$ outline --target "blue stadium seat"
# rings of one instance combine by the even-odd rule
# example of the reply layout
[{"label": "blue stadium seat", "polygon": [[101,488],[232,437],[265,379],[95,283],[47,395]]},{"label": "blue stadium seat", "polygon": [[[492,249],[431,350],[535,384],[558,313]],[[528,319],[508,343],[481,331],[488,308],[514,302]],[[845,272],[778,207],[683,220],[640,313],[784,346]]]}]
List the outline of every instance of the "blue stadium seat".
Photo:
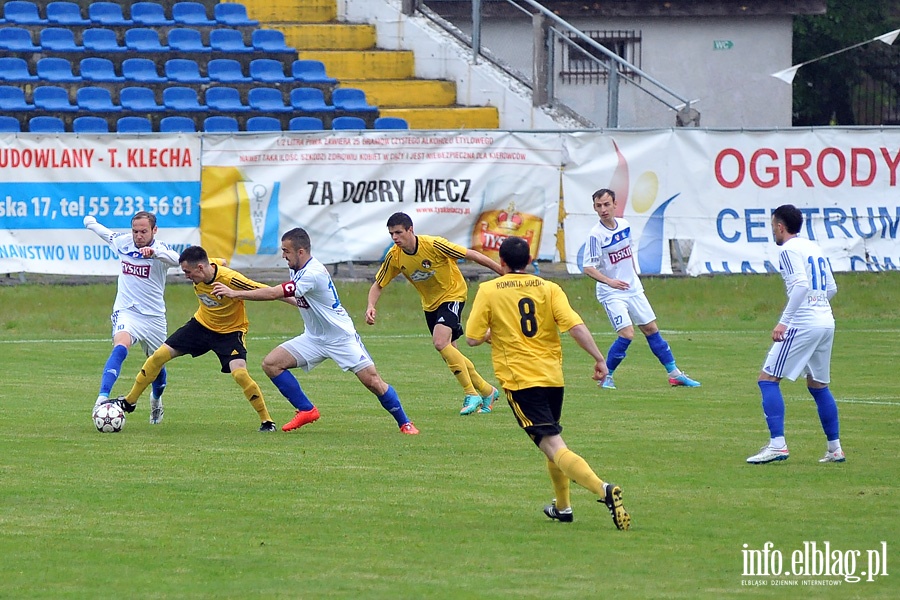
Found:
[{"label": "blue stadium seat", "polygon": [[323,121],[320,118],[307,116],[293,117],[289,122],[289,131],[320,131],[324,129]]},{"label": "blue stadium seat", "polygon": [[281,113],[292,112],[293,108],[284,104],[281,90],[270,88],[253,88],[248,91],[248,104],[252,110],[273,113]]},{"label": "blue stadium seat", "polygon": [[82,76],[73,74],[72,64],[68,59],[53,57],[46,57],[38,60],[36,67],[37,77],[43,81],[63,83],[72,83],[83,81]]},{"label": "blue stadium seat", "polygon": [[36,108],[53,112],[76,112],[80,109],[70,102],[68,90],[62,87],[54,86],[39,86],[34,88],[33,93],[33,101]]},{"label": "blue stadium seat", "polygon": [[76,92],[76,102],[80,109],[95,112],[118,112],[122,111],[122,107],[113,103],[109,90],[99,87],[92,86],[79,88]]},{"label": "blue stadium seat", "polygon": [[69,29],[48,27],[41,30],[40,37],[40,45],[42,50],[56,52],[85,52],[85,47],[75,43],[73,32]]},{"label": "blue stadium seat", "polygon": [[13,51],[34,52],[38,52],[42,49],[33,43],[31,32],[27,29],[15,27],[7,27],[5,28],[0,28],[0,49]]},{"label": "blue stadium seat", "polygon": [[235,118],[227,116],[212,116],[206,118],[204,121],[203,128],[204,132],[215,133],[229,133],[239,131],[239,127],[238,122]]},{"label": "blue stadium seat", "polygon": [[356,112],[376,113],[379,108],[368,104],[364,91],[356,88],[337,88],[332,93],[332,103],[337,110]]},{"label": "blue stadium seat", "polygon": [[366,129],[366,123],[362,118],[349,116],[344,116],[333,119],[332,124],[332,130],[347,130]]},{"label": "blue stadium seat", "polygon": [[206,83],[210,82],[210,77],[202,76],[200,73],[198,64],[193,60],[187,59],[170,59],[166,61],[164,68],[166,76],[170,82],[179,83]]},{"label": "blue stadium seat", "polygon": [[296,60],[292,63],[292,74],[295,80],[305,83],[336,84],[338,80],[327,75],[324,63],[317,60],[302,59]]},{"label": "blue stadium seat", "polygon": [[105,118],[94,116],[81,116],[74,119],[72,123],[72,130],[76,133],[109,133],[109,125]]},{"label": "blue stadium seat", "polygon": [[148,28],[131,28],[126,30],[124,39],[126,48],[132,51],[144,53],[147,52],[168,52],[171,47],[161,44],[159,36],[156,30]]},{"label": "blue stadium seat", "polygon": [[168,87],[163,90],[163,103],[166,108],[170,110],[188,112],[204,112],[208,110],[208,106],[200,104],[198,98],[196,90],[192,88],[175,86],[177,87]]},{"label": "blue stadium seat", "polygon": [[14,117],[8,116],[0,116],[0,133],[11,133],[20,132],[21,128],[19,120]]},{"label": "blue stadium seat", "polygon": [[209,35],[211,49],[218,52],[239,53],[254,53],[254,48],[244,45],[243,35],[240,31],[231,29],[213,29]]},{"label": "blue stadium seat", "polygon": [[167,42],[168,46],[174,51],[192,53],[211,53],[211,47],[204,45],[199,30],[187,28],[175,28],[168,31]]},{"label": "blue stadium seat", "polygon": [[280,120],[273,117],[261,116],[255,116],[247,119],[245,131],[267,132],[282,131]]},{"label": "blue stadium seat", "polygon": [[160,76],[158,72],[156,62],[146,58],[130,58],[122,61],[122,75],[126,80],[141,83],[163,83],[168,81],[166,77]]},{"label": "blue stadium seat", "polygon": [[82,43],[86,51],[90,51],[99,55],[110,53],[120,53],[129,51],[123,46],[119,46],[115,30],[100,28],[90,28],[84,30],[82,34]]},{"label": "blue stadium seat", "polygon": [[180,116],[169,116],[161,119],[159,129],[160,132],[175,133],[183,133],[196,132],[196,126],[192,118]]},{"label": "blue stadium seat", "polygon": [[258,20],[249,19],[246,8],[243,4],[233,3],[219,3],[214,6],[214,19],[220,24],[230,26],[259,26]]},{"label": "blue stadium seat", "polygon": [[87,25],[92,22],[88,19],[83,18],[80,7],[76,2],[59,1],[47,3],[46,12],[47,21],[52,24],[63,25]]},{"label": "blue stadium seat", "polygon": [[333,113],[335,110],[334,106],[327,105],[325,101],[323,91],[317,88],[293,88],[290,93],[290,99],[292,107],[302,112],[319,113]]},{"label": "blue stadium seat", "polygon": [[249,66],[249,72],[251,79],[257,82],[270,83],[283,83],[292,82],[294,78],[285,76],[281,61],[270,59],[260,58],[251,60]]},{"label": "blue stadium seat", "polygon": [[210,110],[232,113],[249,111],[250,107],[242,103],[239,90],[229,87],[216,86],[206,89],[205,102]]},{"label": "blue stadium seat", "polygon": [[174,24],[174,20],[170,19],[165,16],[164,7],[160,4],[153,2],[137,2],[131,5],[131,18],[136,25],[147,26],[161,26]]},{"label": "blue stadium seat", "polygon": [[64,123],[60,118],[51,116],[37,116],[35,117],[31,117],[28,122],[30,132],[35,133],[65,133],[65,127]]},{"label": "blue stadium seat", "polygon": [[409,129],[408,123],[405,119],[397,117],[380,117],[375,119],[374,124],[374,129],[389,130],[405,130]]},{"label": "blue stadium seat", "polygon": [[198,2],[177,2],[173,5],[172,12],[172,16],[175,22],[180,24],[192,26],[203,25],[216,25],[215,21],[208,18],[205,6]]},{"label": "blue stadium seat", "polygon": [[15,81],[19,82],[26,81],[37,81],[38,77],[31,75],[27,63],[24,59],[15,57],[0,57],[0,80],[7,81]]},{"label": "blue stadium seat", "polygon": [[283,32],[277,30],[259,29],[252,30],[251,39],[252,45],[254,49],[272,53],[285,53],[296,54],[297,49],[286,46],[285,39]]},{"label": "blue stadium seat", "polygon": [[35,108],[34,104],[26,102],[24,92],[21,88],[13,86],[0,86],[0,112],[13,111],[29,111]]},{"label": "blue stadium seat", "polygon": [[140,87],[125,87],[120,90],[120,104],[124,110],[141,113],[166,112],[166,107],[157,103],[153,90],[148,88]]},{"label": "blue stadium seat", "polygon": [[208,62],[207,71],[209,78],[213,81],[223,83],[247,83],[252,81],[252,78],[244,76],[240,62],[233,59],[213,59]]},{"label": "blue stadium seat", "polygon": [[9,23],[27,25],[37,25],[48,24],[47,20],[40,17],[37,5],[33,2],[27,1],[15,1],[9,1],[4,3],[4,12],[5,20]]},{"label": "blue stadium seat", "polygon": [[101,25],[108,26],[128,26],[133,25],[133,20],[124,18],[121,5],[113,2],[91,2],[88,8],[88,16],[91,22]]},{"label": "blue stadium seat", "polygon": [[85,81],[104,82],[117,82],[124,81],[125,78],[116,74],[113,62],[109,59],[97,57],[88,57],[80,60],[80,75]]},{"label": "blue stadium seat", "polygon": [[136,116],[126,116],[118,119],[116,125],[116,131],[120,133],[149,133],[153,131],[152,124],[149,118]]}]

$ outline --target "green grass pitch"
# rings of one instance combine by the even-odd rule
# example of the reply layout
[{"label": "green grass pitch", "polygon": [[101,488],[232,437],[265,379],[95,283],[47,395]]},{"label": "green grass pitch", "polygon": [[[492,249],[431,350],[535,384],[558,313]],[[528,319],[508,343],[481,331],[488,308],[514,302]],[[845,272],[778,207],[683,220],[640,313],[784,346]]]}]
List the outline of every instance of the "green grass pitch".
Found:
[{"label": "green grass pitch", "polygon": [[[574,523],[550,522],[540,510],[553,496],[541,454],[519,429],[505,403],[490,415],[457,416],[463,395],[431,344],[414,290],[399,281],[384,291],[375,328],[364,325],[366,282],[337,281],[337,287],[384,379],[393,384],[421,435],[405,437],[357,379],[329,362],[298,380],[323,413],[319,422],[292,433],[259,434],[256,415],[212,355],[170,361],[165,421],[156,427],[148,424],[148,391],[120,434],[98,434],[89,417],[109,343],[109,316],[115,285],[0,285],[0,598],[383,598],[387,599],[776,598],[900,598],[900,443],[900,380],[896,367],[900,337],[900,273],[839,275],[832,387],[838,402],[846,464],[818,464],[826,446],[812,399],[801,382],[783,382],[790,460],[758,467],[743,461],[768,439],[755,381],[786,296],[778,276],[722,276],[694,279],[646,279],[647,292],[680,367],[704,384],[698,389],[674,389],[639,335],[616,374],[617,391],[601,390],[589,379],[591,360],[565,335],[567,389],[563,437],[603,478],[621,484],[634,528],[621,533],[587,491],[573,485]],[[867,551],[887,547],[886,575],[852,584],[841,577],[745,577],[744,549],[761,550],[767,542],[784,556],[783,570],[790,570],[792,553],[809,541],[841,552],[842,563],[859,550],[856,573],[866,570]],[[275,302],[250,304],[249,365],[279,426],[294,413],[258,366],[266,352],[303,328],[295,309]],[[589,281],[581,278],[560,281],[605,352],[614,338]],[[188,284],[171,283],[167,291],[170,332],[190,317],[197,303]],[[134,349],[113,392],[126,392],[143,359]],[[492,382],[489,347],[463,350]]]}]

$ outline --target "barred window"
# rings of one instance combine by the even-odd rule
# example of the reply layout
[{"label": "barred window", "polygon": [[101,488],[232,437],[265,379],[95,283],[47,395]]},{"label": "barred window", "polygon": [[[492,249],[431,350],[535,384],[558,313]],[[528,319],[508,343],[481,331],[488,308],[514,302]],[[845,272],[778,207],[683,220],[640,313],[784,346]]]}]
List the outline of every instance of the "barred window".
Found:
[{"label": "barred window", "polygon": [[[562,62],[563,68],[559,75],[564,83],[594,83],[606,81],[608,58],[599,51],[580,38],[571,33],[566,33],[567,40],[562,45],[563,58]],[[587,30],[582,33],[636,67],[641,68],[641,32],[630,30]],[[620,66],[620,71],[632,78],[637,77],[636,73],[631,69]]]}]

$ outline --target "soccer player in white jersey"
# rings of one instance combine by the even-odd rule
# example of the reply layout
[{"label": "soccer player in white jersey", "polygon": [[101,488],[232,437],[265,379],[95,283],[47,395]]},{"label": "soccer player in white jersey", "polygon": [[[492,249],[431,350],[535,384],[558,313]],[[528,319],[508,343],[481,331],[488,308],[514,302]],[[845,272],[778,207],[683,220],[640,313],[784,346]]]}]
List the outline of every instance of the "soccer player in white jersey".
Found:
[{"label": "soccer player in white jersey", "polygon": [[627,350],[634,337],[634,322],[645,336],[651,350],[667,371],[669,384],[673,386],[699,387],[700,383],[690,378],[677,367],[675,359],[667,342],[660,333],[656,321],[656,316],[645,295],[643,286],[634,266],[633,248],[630,224],[623,218],[615,216],[616,210],[615,192],[608,189],[599,189],[592,195],[593,207],[601,219],[591,230],[585,247],[583,272],[596,281],[596,297],[605,310],[617,336],[607,354],[608,375],[600,385],[605,389],[616,389],[613,377],[614,371],[625,358]]},{"label": "soccer player in white jersey", "polygon": [[351,370],[365,387],[377,397],[383,407],[395,418],[401,433],[414,435],[420,433],[406,415],[396,391],[381,378],[350,317],[342,305],[332,279],[325,266],[311,255],[311,243],[308,233],[300,228],[295,228],[282,235],[282,253],[290,269],[291,281],[272,287],[250,290],[235,290],[218,283],[214,285],[213,292],[218,295],[247,300],[277,300],[294,296],[306,329],[301,335],[285,342],[271,351],[263,361],[262,368],[282,394],[297,410],[295,417],[282,427],[282,431],[290,431],[320,419],[320,413],[303,391],[298,381],[289,370],[298,367],[308,372],[329,358],[333,360],[344,370]]},{"label": "soccer player in white jersey", "polygon": [[[170,267],[178,266],[179,254],[168,247],[165,243],[155,239],[157,228],[156,215],[142,210],[132,217],[131,234],[114,232],[97,222],[96,218],[88,216],[83,219],[84,226],[104,240],[119,257],[120,267],[116,297],[111,317],[112,325],[113,347],[104,367],[96,405],[108,401],[109,395],[121,371],[121,367],[132,345],[139,342],[148,357],[166,341],[167,333],[164,294],[167,272]],[[162,420],[164,412],[162,397],[166,384],[166,372],[164,368],[152,384],[150,424],[158,424]]]},{"label": "soccer player in white jersey", "polygon": [[772,218],[772,229],[775,242],[782,249],[779,256],[779,268],[785,283],[788,300],[777,325],[772,332],[773,343],[758,378],[763,410],[770,433],[770,441],[756,454],[746,459],[749,464],[760,464],[786,460],[789,454],[784,435],[785,406],[780,387],[780,380],[786,377],[792,381],[805,374],[809,393],[813,396],[827,441],[827,451],[819,463],[845,462],[845,456],[840,444],[838,410],[835,400],[828,386],[835,324],[829,300],[838,292],[829,262],[815,242],[798,236],[803,220],[802,212],[793,205],[782,205],[775,209]]}]

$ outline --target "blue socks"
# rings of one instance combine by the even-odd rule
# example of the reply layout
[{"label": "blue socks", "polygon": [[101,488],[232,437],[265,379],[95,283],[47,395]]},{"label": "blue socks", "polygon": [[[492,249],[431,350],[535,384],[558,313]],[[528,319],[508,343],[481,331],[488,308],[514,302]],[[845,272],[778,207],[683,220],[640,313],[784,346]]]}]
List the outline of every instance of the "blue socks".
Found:
[{"label": "blue socks", "polygon": [[151,383],[151,391],[153,398],[160,399],[166,387],[167,381],[167,372],[164,366],[155,380]]},{"label": "blue socks", "polygon": [[829,388],[827,387],[817,389],[808,387],[808,391],[813,397],[816,403],[820,420],[828,441],[833,441],[839,439],[839,428],[838,411],[835,400]]},{"label": "blue socks", "polygon": [[389,384],[388,388],[384,394],[377,397],[383,407],[395,418],[399,426],[406,424],[409,420],[403,409],[398,396],[393,387]]},{"label": "blue socks", "polygon": [[784,424],[785,406],[779,383],[772,381],[757,381],[758,385],[761,391],[762,397],[762,406],[769,430],[771,438],[784,437]]},{"label": "blue socks", "polygon": [[297,410],[302,411],[312,410],[314,406],[302,390],[299,383],[292,373],[286,370],[274,378],[270,378],[274,385],[278,388],[281,393]]},{"label": "blue socks", "polygon": [[650,348],[653,353],[658,359],[661,364],[667,369],[667,373],[675,370],[675,360],[668,344],[658,331],[646,338]]},{"label": "blue socks", "polygon": [[105,365],[101,380],[99,394],[108,397],[121,371],[121,367],[128,353],[128,349],[122,345],[116,345],[112,350]]},{"label": "blue socks", "polygon": [[628,348],[632,340],[622,337],[617,337],[607,352],[607,366],[611,374],[624,359]]}]

